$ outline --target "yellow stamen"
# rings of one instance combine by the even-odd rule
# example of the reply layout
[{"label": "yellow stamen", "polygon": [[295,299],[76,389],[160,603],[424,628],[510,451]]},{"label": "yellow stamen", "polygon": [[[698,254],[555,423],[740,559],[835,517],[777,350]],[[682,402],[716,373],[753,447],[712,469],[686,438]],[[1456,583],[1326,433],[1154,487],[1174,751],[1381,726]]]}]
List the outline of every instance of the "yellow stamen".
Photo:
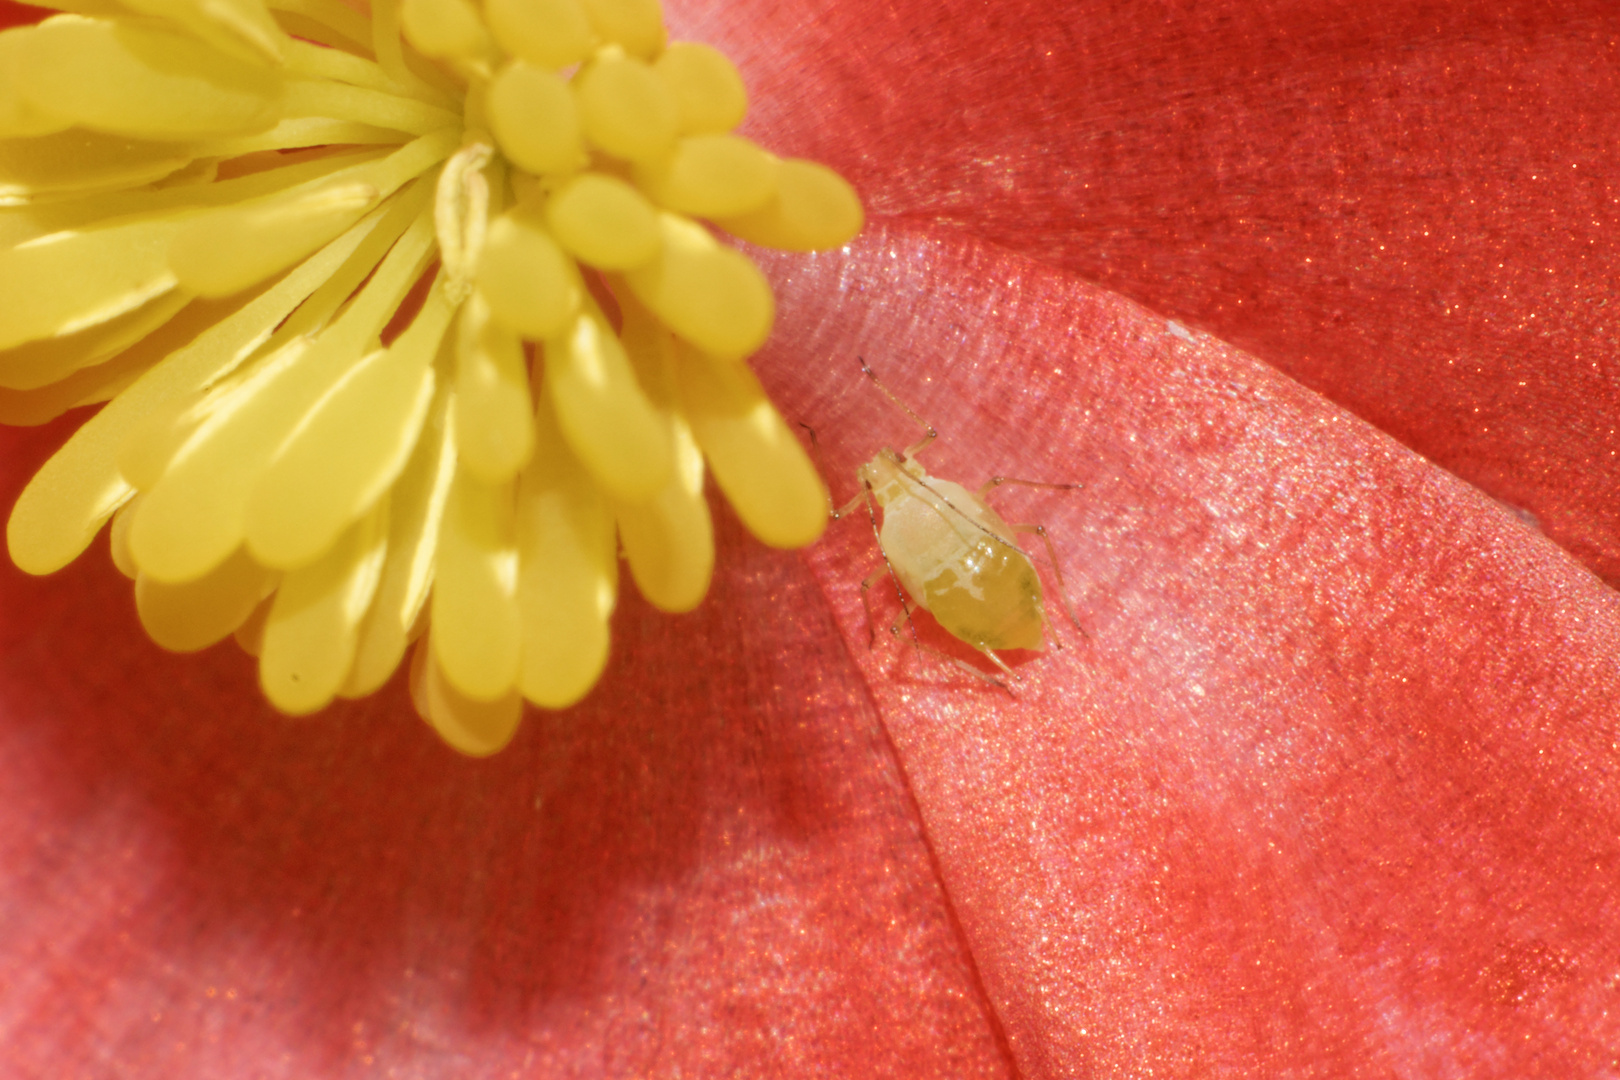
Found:
[{"label": "yellow stamen", "polygon": [[40,423],[79,405],[107,402],[35,476],[13,510],[6,536],[15,562],[43,574],[73,560],[110,518],[113,559],[133,582],[141,622],[161,646],[190,652],[231,636],[258,660],[261,688],[278,709],[300,714],[380,688],[417,640],[409,681],[416,707],[450,745],[467,754],[491,754],[512,739],[525,701],[561,709],[588,693],[607,663],[622,551],[638,588],[659,609],[686,612],[702,600],[714,568],[714,534],[704,490],[708,468],[746,526],[768,544],[808,544],[825,522],[826,492],[794,435],[741,360],[767,340],[775,313],[769,286],[751,261],[710,229],[801,250],[846,244],[862,223],[855,194],[830,169],[778,157],[732,132],[748,106],[741,78],[726,57],[699,43],[667,43],[658,0],[374,0],[368,15],[332,0],[72,0],[76,12],[0,34],[0,422]]}]

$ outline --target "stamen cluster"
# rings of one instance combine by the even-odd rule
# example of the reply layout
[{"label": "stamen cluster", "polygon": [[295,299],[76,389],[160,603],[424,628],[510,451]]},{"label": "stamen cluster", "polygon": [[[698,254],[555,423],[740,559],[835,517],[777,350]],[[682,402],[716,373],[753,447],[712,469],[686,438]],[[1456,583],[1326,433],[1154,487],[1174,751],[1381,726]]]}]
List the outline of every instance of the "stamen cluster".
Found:
[{"label": "stamen cluster", "polygon": [[0,423],[40,424],[77,406],[105,403],[30,482],[8,522],[11,556],[26,571],[48,574],[78,557],[110,519],[113,559],[133,579],[140,619],[157,643],[187,652],[233,636],[258,659],[262,688],[277,708],[301,714],[381,687],[419,636],[410,682],[418,708],[454,747],[483,754],[506,744],[527,701],[562,708],[588,692],[605,665],[621,548],[641,593],[663,610],[687,611],[704,596],[714,557],[703,487],[706,468],[754,535],[774,546],[806,545],[825,524],[826,491],[743,360],[771,331],[773,296],[755,265],[710,230],[793,251],[838,247],[860,230],[861,206],[837,174],[809,161],[781,160],[733,133],[747,106],[738,72],[716,50],[667,41],[657,0],[382,0],[366,16],[334,0],[69,0],[75,12],[0,34]]}]

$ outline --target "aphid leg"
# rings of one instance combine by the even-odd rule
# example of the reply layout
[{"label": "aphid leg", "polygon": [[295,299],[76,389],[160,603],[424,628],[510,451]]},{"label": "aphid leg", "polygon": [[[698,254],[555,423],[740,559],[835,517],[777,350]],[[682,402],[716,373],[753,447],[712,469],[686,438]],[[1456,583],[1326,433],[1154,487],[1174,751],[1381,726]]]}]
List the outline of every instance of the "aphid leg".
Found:
[{"label": "aphid leg", "polygon": [[867,499],[868,489],[863,487],[863,490],[842,507],[836,508],[831,511],[832,520],[838,520],[849,514],[863,501]]},{"label": "aphid leg", "polygon": [[[882,574],[887,574],[894,586],[895,592],[909,624],[910,618],[910,604],[883,546],[870,482],[862,477],[862,490],[857,499],[841,509],[840,513],[850,513],[858,501],[864,501],[877,548],[883,560],[883,566],[863,583],[862,600],[866,608],[871,644],[875,644],[875,626],[868,600],[869,589]],[[916,638],[915,626],[911,634]]]},{"label": "aphid leg", "polygon": [[1003,673],[1010,678],[1014,677],[1013,671],[995,652],[988,648],[980,648],[979,651],[993,662]]},{"label": "aphid leg", "polygon": [[1011,484],[1017,486],[1054,490],[1081,490],[1084,485],[1077,483],[1053,483],[1001,476],[996,476],[987,481],[977,492],[979,498],[984,499],[993,490],[1005,484]]},{"label": "aphid leg", "polygon": [[878,568],[861,584],[861,598],[865,612],[869,631],[869,649],[875,647],[875,621],[869,598],[870,588],[877,583],[879,579],[889,572],[889,568],[885,565]]},{"label": "aphid leg", "polygon": [[905,459],[914,458],[937,437],[937,431],[884,385],[862,358],[858,357],[863,372],[880,392],[904,412],[925,431],[924,437],[912,446],[907,448],[903,455]]},{"label": "aphid leg", "polygon": [[[1056,550],[1044,526],[1039,524],[1012,524],[1014,532],[1038,535],[1045,545],[1054,574],[1057,580],[1060,605],[1072,625],[1085,637],[1089,637],[1081,626],[1066,596],[1066,585]],[[979,498],[985,499],[991,491],[1005,484],[1051,490],[1080,490],[1084,486],[1077,483],[1053,483],[1001,476],[996,476],[987,481],[978,491]]]},{"label": "aphid leg", "polygon": [[1088,635],[1080,624],[1070,604],[1066,594],[1066,585],[1055,547],[1043,524],[1014,524],[1010,526],[1015,533],[1038,535],[1045,545],[1057,584],[1058,599],[1065,614],[1076,630],[1089,639]]},{"label": "aphid leg", "polygon": [[[950,655],[921,641],[916,632],[915,625],[911,623],[912,635],[912,643],[919,651],[930,655],[940,661],[954,666],[984,682],[1000,688],[1016,701],[1016,696],[1008,683],[997,677],[981,670],[961,659]],[[1013,671],[995,654],[986,648],[979,650],[990,659],[1010,678],[1015,678]],[[890,629],[898,637],[898,620]],[[904,618],[910,623],[910,610]]]}]

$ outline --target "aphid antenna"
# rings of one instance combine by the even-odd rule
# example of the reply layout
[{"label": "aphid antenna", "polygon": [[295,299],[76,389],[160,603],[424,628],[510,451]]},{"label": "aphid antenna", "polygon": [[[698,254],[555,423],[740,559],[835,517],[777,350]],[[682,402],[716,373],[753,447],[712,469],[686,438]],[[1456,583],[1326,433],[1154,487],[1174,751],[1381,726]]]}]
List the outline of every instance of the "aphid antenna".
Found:
[{"label": "aphid antenna", "polygon": [[857,356],[861,369],[877,389],[895,405],[906,413],[926,433],[922,439],[902,453],[902,459],[912,459],[938,437],[936,429],[886,387],[863,358]]},{"label": "aphid antenna", "polygon": [[[797,422],[807,433],[811,447],[811,452],[817,472],[821,475],[825,482],[831,474],[827,468],[815,429],[803,421]],[[834,520],[839,520],[850,511],[862,496],[857,494],[856,499],[842,507],[834,507],[830,509],[830,517]],[[828,484],[828,494],[831,499],[830,482]]]}]

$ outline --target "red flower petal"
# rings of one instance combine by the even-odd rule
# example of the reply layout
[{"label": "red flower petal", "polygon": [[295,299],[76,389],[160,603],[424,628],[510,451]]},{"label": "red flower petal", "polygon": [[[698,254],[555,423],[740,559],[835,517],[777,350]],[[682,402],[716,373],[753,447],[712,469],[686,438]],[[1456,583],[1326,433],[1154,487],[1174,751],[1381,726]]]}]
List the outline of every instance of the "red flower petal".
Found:
[{"label": "red flower petal", "polygon": [[906,0],[891,4],[765,5],[747,29],[717,11],[698,32],[759,56],[748,75],[773,144],[829,161],[854,180],[877,216],[971,234],[1099,283],[1243,347],[1504,501],[1530,511],[1554,538],[1611,582],[1620,580],[1620,499],[1615,499],[1620,385],[1615,378],[1615,268],[1620,265],[1620,181],[1614,144],[1620,16],[1608,0],[1561,4],[1296,1],[1054,4],[1020,0],[983,4]]},{"label": "red flower petal", "polygon": [[[952,901],[1022,1075],[1600,1076],[1613,1065],[1619,927],[1613,871],[1620,848],[1620,756],[1615,747],[1620,603],[1590,573],[1488,498],[1250,357],[1038,263],[930,234],[876,229],[851,261],[820,260],[784,290],[782,340],[839,358],[858,347],[943,434],[926,456],[936,474],[973,483],[1000,472],[1087,484],[1082,494],[1001,494],[1012,519],[1042,519],[1057,538],[1087,638],[1058,625],[1065,647],[1023,667],[1015,700],[884,636],[870,652],[858,585],[877,558],[864,522],[845,523],[812,556],[895,741]],[[800,362],[771,365],[787,401],[802,400],[847,477],[859,455],[915,432],[846,362],[842,392]],[[897,605],[878,602],[880,627]]]},{"label": "red flower petal", "polygon": [[[985,152],[952,136],[963,112],[1023,163],[1013,190],[1064,191],[1078,154],[1042,155],[1082,110],[1039,100],[1010,112],[1026,43],[1058,25],[1026,4],[967,11],[850,5],[817,22],[801,7],[759,12],[750,77],[770,146],[868,165],[856,178],[888,219],[847,259],[777,260],[783,316],[760,368],[790,417],[815,424],[837,478],[908,427],[857,375],[858,350],[945,433],[930,466],[964,480],[1001,472],[1087,482],[1079,496],[1008,492],[1003,501],[1052,526],[1088,637],[1022,666],[1017,701],[886,640],[869,652],[857,586],[875,556],[858,519],[806,558],[763,552],[725,523],[715,596],[698,614],[671,621],[629,599],[618,620],[614,669],[582,709],[530,718],[512,750],[486,763],[454,760],[414,718],[400,690],[299,723],[268,713],[241,656],[166,657],[145,642],[104,554],[47,581],[0,576],[0,998],[0,1061],[25,1074],[844,1074],[1600,1075],[1615,1066],[1616,665],[1614,595],[1488,500],[1250,358],[1076,281],[1085,230],[1039,217],[1041,199],[1003,200],[1000,214],[945,213],[930,200],[993,189],[924,159]],[[1387,293],[1328,280],[1312,294],[1279,270],[1318,250],[1283,223],[1269,248],[1254,238],[1139,247],[1169,261],[1139,279],[1198,286],[1145,299],[1187,318],[1245,295],[1219,253],[1247,244],[1276,287],[1264,326],[1309,326],[1321,296],[1411,320]],[[1204,5],[1145,34],[1135,7],[1073,14],[1071,32],[1131,51],[1087,69],[1116,126],[1153,113],[1138,74],[1158,54],[1215,75],[1210,36],[1250,11]],[[0,505],[61,436],[49,431],[0,433]],[[1234,95],[1260,147],[1277,108]],[[1168,169],[1151,206],[1192,187],[1195,170]],[[1432,259],[1410,287],[1451,288],[1454,268]],[[1132,143],[1142,168],[1177,143],[1147,136]],[[1579,266],[1576,244],[1560,240],[1555,265]]]}]

